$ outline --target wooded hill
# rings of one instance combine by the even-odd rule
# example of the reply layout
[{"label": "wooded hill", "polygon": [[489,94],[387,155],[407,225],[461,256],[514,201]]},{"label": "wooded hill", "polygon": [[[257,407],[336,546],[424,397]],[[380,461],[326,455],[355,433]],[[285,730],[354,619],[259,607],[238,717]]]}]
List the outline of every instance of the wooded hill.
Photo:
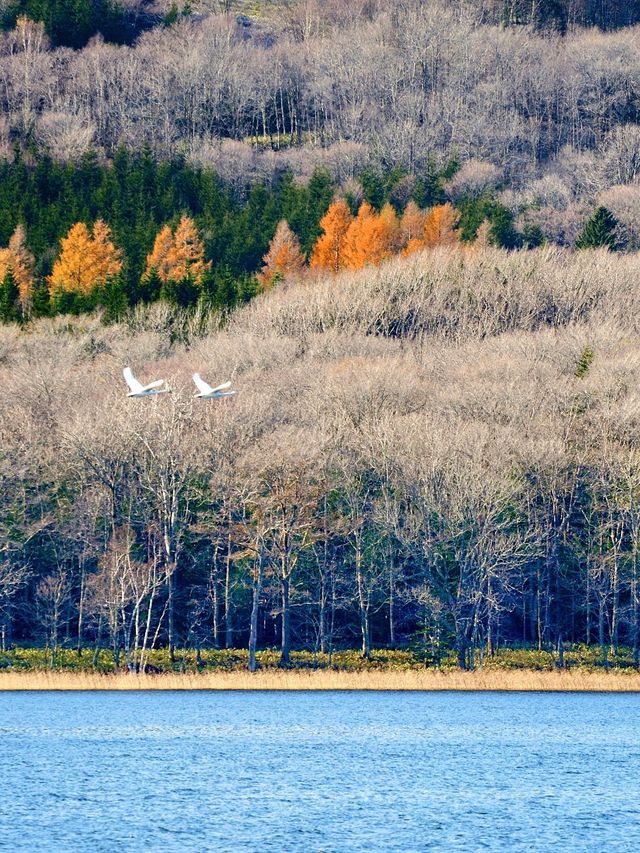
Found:
[{"label": "wooded hill", "polygon": [[[96,318],[42,319],[24,331],[8,324],[0,329],[0,633],[3,643],[47,643],[53,654],[60,645],[111,648],[120,665],[144,666],[149,645],[279,647],[285,664],[292,648],[318,649],[411,645],[433,663],[451,647],[467,667],[475,651],[524,642],[549,649],[573,642],[599,644],[601,659],[637,658],[640,641],[640,456],[640,336],[637,256],[598,251],[570,252],[547,248],[509,253],[489,248],[471,253],[455,247],[420,252],[364,270],[274,288],[234,314],[224,329],[207,328],[213,317],[175,313],[162,304],[138,308],[119,324],[104,327]],[[167,378],[174,392],[154,400],[127,400],[120,370],[130,363],[142,379]],[[205,402],[193,399],[190,374],[194,369],[213,382],[230,378],[239,392],[233,399]]]},{"label": "wooded hill", "polygon": [[[0,153],[10,159],[16,142],[26,151],[47,150],[54,159],[77,162],[90,147],[111,161],[121,146],[138,151],[146,144],[165,161],[179,156],[214,169],[225,184],[272,180],[287,169],[304,181],[321,167],[345,190],[367,167],[382,175],[398,169],[404,177],[397,189],[398,202],[404,207],[418,180],[434,167],[441,172],[453,157],[462,166],[450,199],[496,190],[513,216],[538,227],[549,240],[572,245],[588,216],[601,203],[633,230],[638,219],[638,111],[640,55],[637,29],[638,3],[579,0],[569,2],[404,0],[390,4],[381,0],[303,0],[289,3],[257,4],[250,16],[236,14],[234,4],[210,2],[179,9],[176,18],[143,33],[130,45],[109,44],[96,37],[80,50],[52,46],[41,24],[11,15],[0,41]],[[37,17],[65,5],[27,0],[6,7]],[[100,4],[73,0],[75,10],[101,8]],[[170,4],[157,7],[161,17],[169,13]]]},{"label": "wooded hill", "polygon": [[[457,244],[474,251],[486,245],[512,249],[539,246],[546,241],[539,225],[515,223],[512,213],[491,190],[461,192],[465,168],[453,158],[441,172],[433,166],[413,181],[410,195],[404,202],[407,176],[399,169],[383,174],[364,168],[356,185],[340,187],[325,170],[316,170],[306,182],[285,171],[271,182],[244,182],[234,187],[224,183],[213,170],[191,165],[182,158],[160,163],[147,148],[136,154],[119,149],[112,165],[100,164],[94,151],[83,155],[79,163],[59,164],[44,156],[25,158],[17,148],[12,162],[0,163],[0,320],[26,322],[35,317],[60,313],[81,313],[100,308],[106,321],[116,320],[129,306],[161,299],[182,307],[198,306],[224,314],[275,282],[325,271],[354,270],[426,248]],[[601,205],[586,220],[575,242],[576,248],[636,249],[637,243],[634,226]]]}]

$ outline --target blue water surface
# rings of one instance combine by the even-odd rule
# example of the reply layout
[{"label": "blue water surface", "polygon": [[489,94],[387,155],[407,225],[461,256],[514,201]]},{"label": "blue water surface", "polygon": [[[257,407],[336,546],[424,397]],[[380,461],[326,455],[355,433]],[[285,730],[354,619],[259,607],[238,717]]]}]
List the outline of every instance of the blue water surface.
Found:
[{"label": "blue water surface", "polygon": [[640,695],[593,694],[326,692],[154,692],[0,693],[0,849],[12,851],[218,851],[361,853],[389,851],[640,851]]}]

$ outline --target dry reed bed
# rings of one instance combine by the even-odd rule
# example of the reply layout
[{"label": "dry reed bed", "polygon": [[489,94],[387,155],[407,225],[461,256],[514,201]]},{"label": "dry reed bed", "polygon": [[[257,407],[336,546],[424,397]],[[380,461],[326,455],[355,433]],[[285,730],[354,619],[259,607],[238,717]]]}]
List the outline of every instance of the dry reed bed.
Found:
[{"label": "dry reed bed", "polygon": [[59,691],[90,690],[295,690],[432,691],[521,691],[574,692],[600,691],[609,692],[640,692],[640,672],[545,671],[519,670],[463,672],[459,671],[414,670],[408,671],[346,672],[334,671],[291,671],[227,672],[188,674],[171,673],[158,675],[110,674],[54,672],[9,672],[0,674],[0,691],[54,690]]}]

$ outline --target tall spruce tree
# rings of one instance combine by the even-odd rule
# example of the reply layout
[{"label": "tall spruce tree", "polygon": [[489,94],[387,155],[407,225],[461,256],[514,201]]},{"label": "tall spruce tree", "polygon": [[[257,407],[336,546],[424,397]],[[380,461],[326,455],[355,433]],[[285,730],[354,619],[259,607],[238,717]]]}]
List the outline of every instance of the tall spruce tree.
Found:
[{"label": "tall spruce tree", "polygon": [[11,268],[9,268],[6,273],[0,286],[0,320],[4,322],[17,322],[20,318],[19,303],[19,290],[18,285]]},{"label": "tall spruce tree", "polygon": [[600,206],[596,210],[591,218],[586,224],[574,246],[578,249],[598,248],[605,247],[614,251],[619,248],[616,232],[618,224],[617,220],[613,215],[606,207]]}]

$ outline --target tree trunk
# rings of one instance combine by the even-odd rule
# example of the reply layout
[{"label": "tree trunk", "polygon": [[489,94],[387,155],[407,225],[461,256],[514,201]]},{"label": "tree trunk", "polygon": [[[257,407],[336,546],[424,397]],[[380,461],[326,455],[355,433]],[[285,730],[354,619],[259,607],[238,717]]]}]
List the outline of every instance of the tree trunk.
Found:
[{"label": "tree trunk", "polygon": [[175,567],[171,565],[168,580],[168,636],[169,654],[172,666],[175,661],[175,633],[174,610],[175,582]]},{"label": "tree trunk", "polygon": [[262,552],[260,548],[258,556],[257,572],[254,578],[252,600],[252,606],[250,624],[249,649],[249,659],[248,668],[250,672],[256,671],[256,655],[258,628],[259,608],[259,601],[261,593],[263,577],[263,563]]},{"label": "tree trunk", "polygon": [[364,587],[364,579],[362,569],[363,556],[359,541],[356,546],[355,560],[356,568],[356,576],[358,600],[360,615],[360,624],[362,643],[362,656],[366,659],[370,659],[370,641],[369,618],[369,608],[367,598]]},{"label": "tree trunk", "polygon": [[324,571],[321,573],[320,584],[319,620],[319,645],[321,654],[326,654],[326,597],[327,593],[326,586],[326,577]]},{"label": "tree trunk", "polygon": [[82,651],[82,635],[83,629],[84,609],[85,587],[85,571],[84,560],[82,560],[81,568],[78,614],[77,647],[77,654],[80,658]]},{"label": "tree trunk", "polygon": [[290,584],[290,580],[288,574],[281,577],[281,595],[282,605],[281,628],[281,651],[280,666],[288,666],[290,663],[290,606],[289,602]]},{"label": "tree trunk", "polygon": [[225,615],[225,648],[233,648],[233,632],[232,609],[231,582],[231,533],[229,532],[227,547],[227,552],[225,572],[225,586],[224,593]]},{"label": "tree trunk", "polygon": [[390,544],[388,550],[389,582],[389,605],[388,609],[389,617],[389,638],[390,646],[394,647],[396,643],[395,622],[395,565],[393,557],[393,552]]},{"label": "tree trunk", "polygon": [[610,651],[611,655],[616,655],[618,651],[618,635],[619,613],[619,600],[620,596],[619,583],[619,575],[618,558],[614,555],[612,577],[611,581],[613,594],[612,599],[611,627],[610,632]]},{"label": "tree trunk", "polygon": [[605,632],[604,628],[605,618],[605,612],[604,603],[601,597],[599,604],[599,641],[601,649],[602,664],[606,671],[609,667],[607,649],[607,645],[605,639]]}]

